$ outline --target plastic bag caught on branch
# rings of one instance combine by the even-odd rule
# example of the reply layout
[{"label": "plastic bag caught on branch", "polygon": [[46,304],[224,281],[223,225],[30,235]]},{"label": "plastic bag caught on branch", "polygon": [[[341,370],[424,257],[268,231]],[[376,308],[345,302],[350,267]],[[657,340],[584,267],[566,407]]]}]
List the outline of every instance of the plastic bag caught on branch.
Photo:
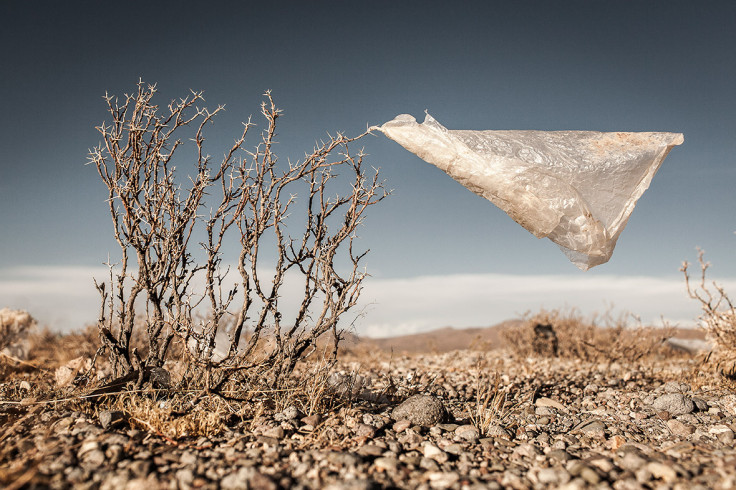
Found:
[{"label": "plastic bag caught on branch", "polygon": [[583,270],[607,262],[638,200],[650,184],[651,180],[672,147],[684,143],[683,135],[679,133],[649,132],[539,131],[492,131],[448,130],[427,114],[424,122],[420,124],[410,115],[403,114],[379,127],[384,134],[424,160],[438,167],[468,189],[492,202],[527,230],[539,238],[546,237],[556,243],[576,266]]}]

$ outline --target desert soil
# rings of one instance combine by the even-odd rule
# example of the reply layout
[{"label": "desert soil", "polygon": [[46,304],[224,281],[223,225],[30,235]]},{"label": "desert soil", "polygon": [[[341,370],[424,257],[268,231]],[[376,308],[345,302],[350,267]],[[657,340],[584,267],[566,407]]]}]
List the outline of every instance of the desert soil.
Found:
[{"label": "desert soil", "polygon": [[[208,488],[319,488],[350,489],[377,488],[730,488],[736,485],[736,397],[726,382],[700,367],[698,359],[688,357],[596,363],[572,359],[515,357],[505,350],[484,351],[460,350],[437,354],[393,355],[377,351],[344,356],[325,386],[338,401],[308,413],[309,402],[267,407],[249,417],[229,417],[221,432],[207,436],[171,437],[140,424],[125,411],[81,401],[49,403],[31,393],[46,373],[19,369],[2,379],[0,414],[2,437],[0,484],[6,488],[99,488],[103,489]],[[155,402],[166,407],[165,395]]]}]

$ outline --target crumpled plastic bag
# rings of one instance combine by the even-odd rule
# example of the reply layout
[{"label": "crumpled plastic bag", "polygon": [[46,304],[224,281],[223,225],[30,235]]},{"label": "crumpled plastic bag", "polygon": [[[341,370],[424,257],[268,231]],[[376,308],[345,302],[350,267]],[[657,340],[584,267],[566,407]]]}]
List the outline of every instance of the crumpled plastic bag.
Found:
[{"label": "crumpled plastic bag", "polygon": [[682,144],[684,139],[681,133],[647,132],[542,131],[492,131],[448,130],[428,114],[420,125],[413,116],[403,114],[377,128],[411,152],[442,170],[470,190],[492,202],[527,230],[539,238],[546,237],[558,245],[576,266],[585,270],[608,261],[637,201],[649,186],[652,178],[673,146]]}]

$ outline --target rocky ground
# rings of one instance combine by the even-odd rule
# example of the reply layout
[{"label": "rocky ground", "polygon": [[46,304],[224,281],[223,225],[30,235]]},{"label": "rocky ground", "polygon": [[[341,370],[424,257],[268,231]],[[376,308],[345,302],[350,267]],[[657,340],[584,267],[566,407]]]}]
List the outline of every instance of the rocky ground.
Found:
[{"label": "rocky ground", "polygon": [[[687,358],[601,363],[559,358],[520,358],[502,350],[483,352],[466,350],[432,355],[398,356],[376,353],[345,356],[322,388],[332,396],[330,403],[310,403],[310,399],[261,407],[245,416],[235,408],[215,414],[222,430],[210,430],[211,435],[170,436],[121,400],[109,404],[78,401],[49,402],[28,395],[43,373],[17,372],[3,380],[0,407],[3,446],[0,461],[0,483],[7,488],[102,488],[106,489],[203,488],[632,488],[730,488],[736,485],[736,398],[729,383],[698,369],[698,360]],[[154,403],[163,410],[169,401],[161,394]]]}]

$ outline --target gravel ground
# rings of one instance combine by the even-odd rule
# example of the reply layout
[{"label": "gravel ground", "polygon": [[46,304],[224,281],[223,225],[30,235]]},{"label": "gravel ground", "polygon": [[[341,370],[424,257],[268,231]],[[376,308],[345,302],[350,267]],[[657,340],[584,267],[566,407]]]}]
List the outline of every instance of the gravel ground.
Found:
[{"label": "gravel ground", "polygon": [[692,358],[596,364],[573,360],[542,358],[516,359],[504,351],[456,351],[452,353],[393,358],[379,354],[343,359],[327,383],[330,389],[342,393],[344,401],[318,413],[305,414],[295,406],[263,412],[248,420],[236,420],[218,436],[171,439],[130,422],[126,411],[70,409],[64,404],[0,401],[4,441],[0,469],[0,481],[8,488],[99,488],[103,489],[208,488],[309,488],[359,489],[368,488],[688,488],[730,488],[736,485],[736,451],[733,444],[736,427],[736,396],[716,376],[694,375],[698,367]]}]

